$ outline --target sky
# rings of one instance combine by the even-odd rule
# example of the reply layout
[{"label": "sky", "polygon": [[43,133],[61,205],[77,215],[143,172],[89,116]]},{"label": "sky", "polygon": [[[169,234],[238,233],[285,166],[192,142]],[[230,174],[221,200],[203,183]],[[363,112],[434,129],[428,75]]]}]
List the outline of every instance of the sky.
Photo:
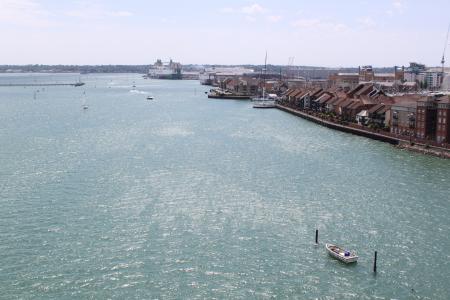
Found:
[{"label": "sky", "polygon": [[355,67],[361,65],[385,66],[406,65],[413,60],[432,66],[439,65],[446,43],[447,30],[450,22],[450,0],[312,0],[308,1],[300,0],[233,0],[223,1],[201,0],[178,1],[172,0],[78,0],[0,0],[0,64],[152,64],[158,57],[165,61],[171,58],[184,64],[263,64],[266,50],[268,54],[268,63],[286,65],[291,59],[294,65],[302,65],[332,67]]}]

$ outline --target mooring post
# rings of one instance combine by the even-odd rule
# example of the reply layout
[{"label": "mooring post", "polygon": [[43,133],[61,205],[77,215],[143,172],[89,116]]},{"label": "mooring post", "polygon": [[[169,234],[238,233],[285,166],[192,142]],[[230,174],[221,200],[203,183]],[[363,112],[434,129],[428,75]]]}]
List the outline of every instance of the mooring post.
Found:
[{"label": "mooring post", "polygon": [[374,256],[373,268],[373,272],[376,273],[377,271],[377,251],[375,251]]},{"label": "mooring post", "polygon": [[316,229],[315,234],[315,244],[318,245],[318,229]]}]

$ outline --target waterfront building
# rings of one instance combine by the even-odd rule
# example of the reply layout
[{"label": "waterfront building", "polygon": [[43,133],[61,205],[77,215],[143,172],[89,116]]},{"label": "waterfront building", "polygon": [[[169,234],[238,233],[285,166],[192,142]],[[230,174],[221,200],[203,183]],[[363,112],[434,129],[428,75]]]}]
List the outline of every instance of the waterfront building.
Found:
[{"label": "waterfront building", "polygon": [[391,123],[391,133],[402,135],[410,136],[410,137],[414,136],[415,132],[416,123],[417,103],[416,101],[407,101],[403,102],[399,102],[392,105],[391,110],[391,117],[390,115]]},{"label": "waterfront building", "polygon": [[212,67],[210,68],[206,68],[200,72],[199,77],[200,83],[203,85],[217,85],[221,81],[227,78],[232,78],[230,77],[236,78],[241,77],[245,75],[250,75],[254,73],[254,70],[252,69],[240,67]]},{"label": "waterfront building", "polygon": [[426,68],[425,64],[420,64],[413,62],[411,62],[409,67],[405,71],[404,78],[405,82],[416,82],[422,89],[426,89],[435,90],[441,88],[443,85],[443,77],[442,68]]},{"label": "waterfront building", "polygon": [[334,97],[333,93],[329,92],[323,92],[323,94],[319,97],[316,98],[318,99],[313,100],[314,110],[322,112],[325,112],[326,110],[326,103],[332,99],[334,98]]},{"label": "waterfront building", "polygon": [[436,130],[437,105],[437,104],[434,100],[434,98],[430,96],[421,99],[417,101],[417,122],[416,137],[423,139],[435,140]]},{"label": "waterfront building", "polygon": [[303,77],[299,77],[301,78],[289,79],[287,80],[287,84],[289,89],[295,89],[304,88],[306,85],[306,79]]},{"label": "waterfront building", "polygon": [[291,98],[293,101],[292,103],[294,107],[298,108],[303,109],[305,108],[304,103],[304,98],[309,95],[309,91],[301,90],[297,90],[297,94],[296,92]]},{"label": "waterfront building", "polygon": [[373,106],[373,107],[368,110],[368,124],[372,124],[373,125],[377,128],[385,128],[389,126],[390,124],[390,109],[391,109],[390,105],[384,104],[385,103],[380,103]]},{"label": "waterfront building", "polygon": [[359,73],[334,73],[329,76],[329,85],[333,87],[338,87],[352,89],[356,87],[359,83]]},{"label": "waterfront building", "polygon": [[450,140],[450,96],[447,95],[440,98],[437,106],[437,127],[436,129],[437,135],[436,139],[438,143],[446,142],[447,144]]},{"label": "waterfront building", "polygon": [[435,70],[431,69],[431,70],[426,71],[424,75],[425,77],[426,87],[427,85],[428,89],[433,90],[439,89],[442,83],[443,75],[441,71],[439,70]]},{"label": "waterfront building", "polygon": [[258,91],[261,87],[261,81],[256,79],[250,78],[244,78],[232,76],[233,77],[228,77],[218,81],[217,85],[222,89],[236,94],[247,95],[254,95],[258,94]]},{"label": "waterfront building", "polygon": [[327,100],[326,107],[326,112],[331,113],[336,113],[338,105],[347,99],[347,95],[344,93],[339,93],[339,92],[335,94],[335,97],[328,101]]}]

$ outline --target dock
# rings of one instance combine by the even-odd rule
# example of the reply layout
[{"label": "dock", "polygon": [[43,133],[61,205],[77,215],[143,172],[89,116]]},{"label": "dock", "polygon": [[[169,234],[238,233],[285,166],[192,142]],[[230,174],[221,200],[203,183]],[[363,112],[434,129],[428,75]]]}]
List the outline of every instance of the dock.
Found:
[{"label": "dock", "polygon": [[0,83],[0,87],[38,87],[57,86],[73,86],[75,87],[82,86],[86,83],[81,82],[78,82],[74,83]]}]

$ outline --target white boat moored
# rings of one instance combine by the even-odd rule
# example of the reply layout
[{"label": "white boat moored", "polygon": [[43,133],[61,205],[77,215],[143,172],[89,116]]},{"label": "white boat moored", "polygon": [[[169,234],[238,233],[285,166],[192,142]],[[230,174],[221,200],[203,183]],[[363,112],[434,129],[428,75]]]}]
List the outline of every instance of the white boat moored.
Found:
[{"label": "white boat moored", "polygon": [[327,244],[325,245],[327,252],[328,250],[329,255],[345,263],[350,263],[357,262],[358,256],[357,256],[355,251],[345,250],[344,248],[337,246],[333,244]]},{"label": "white boat moored", "polygon": [[263,99],[259,100],[253,100],[253,108],[275,108],[276,106],[275,101],[273,100],[266,99]]}]

